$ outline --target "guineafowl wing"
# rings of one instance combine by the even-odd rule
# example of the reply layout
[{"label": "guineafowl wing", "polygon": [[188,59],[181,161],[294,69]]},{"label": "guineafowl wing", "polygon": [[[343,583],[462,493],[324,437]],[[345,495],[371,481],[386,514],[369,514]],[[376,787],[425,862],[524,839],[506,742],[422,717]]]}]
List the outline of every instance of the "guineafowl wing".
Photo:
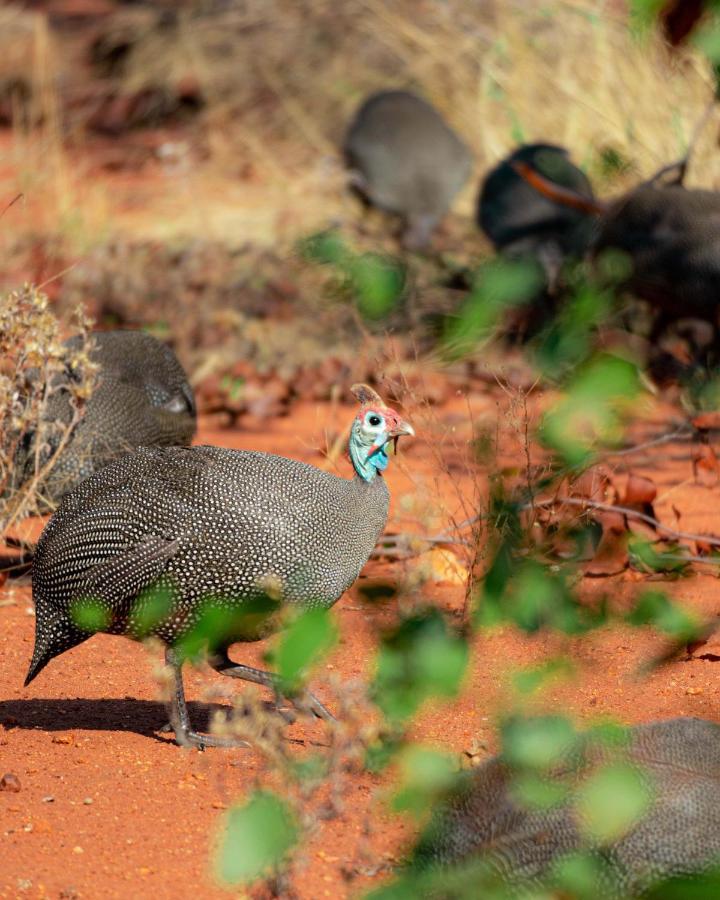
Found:
[{"label": "guineafowl wing", "polygon": [[123,554],[106,560],[92,567],[86,574],[80,585],[79,594],[94,597],[112,596],[115,604],[121,598],[133,598],[144,589],[150,586],[161,578],[167,562],[174,556],[180,545],[180,540],[169,540],[149,533]]}]

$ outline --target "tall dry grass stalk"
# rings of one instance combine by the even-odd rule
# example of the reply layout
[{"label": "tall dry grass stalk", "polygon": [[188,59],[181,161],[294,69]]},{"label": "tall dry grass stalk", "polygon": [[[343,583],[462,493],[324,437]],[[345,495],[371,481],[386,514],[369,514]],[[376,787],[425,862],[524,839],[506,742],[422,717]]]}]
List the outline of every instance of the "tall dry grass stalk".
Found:
[{"label": "tall dry grass stalk", "polygon": [[11,232],[24,231],[57,235],[63,238],[72,250],[81,250],[103,236],[108,220],[107,194],[102,187],[87,181],[83,165],[68,153],[68,143],[72,124],[64,111],[61,91],[66,75],[61,52],[45,15],[9,6],[0,11],[0,55],[17,42],[22,48],[21,57],[11,55],[0,68],[0,84],[15,86],[10,95],[13,108],[11,139],[0,142],[0,169],[10,174],[0,178],[0,188],[11,195],[17,190],[23,193],[26,203],[14,209]]}]

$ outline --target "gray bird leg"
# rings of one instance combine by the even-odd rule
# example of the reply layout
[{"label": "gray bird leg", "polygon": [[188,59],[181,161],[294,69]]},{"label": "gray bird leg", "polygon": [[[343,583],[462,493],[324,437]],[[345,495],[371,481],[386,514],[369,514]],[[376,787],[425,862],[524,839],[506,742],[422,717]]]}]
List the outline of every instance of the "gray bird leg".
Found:
[{"label": "gray bird leg", "polygon": [[182,676],[182,664],[172,649],[167,647],[165,656],[166,664],[172,668],[174,679],[174,685],[171,700],[169,706],[170,724],[175,733],[176,742],[183,747],[195,747],[201,751],[206,747],[250,747],[245,741],[200,734],[192,729],[184,693],[184,688]]},{"label": "gray bird leg", "polygon": [[[248,681],[265,686],[273,690],[278,697],[283,697],[281,680],[274,674],[242,664],[237,663],[230,659],[227,653],[217,653],[208,660],[212,668],[221,674]],[[306,705],[315,716],[329,722],[336,722],[335,716],[309,691],[304,691],[298,699],[300,705]],[[292,698],[288,698],[295,705]]]}]

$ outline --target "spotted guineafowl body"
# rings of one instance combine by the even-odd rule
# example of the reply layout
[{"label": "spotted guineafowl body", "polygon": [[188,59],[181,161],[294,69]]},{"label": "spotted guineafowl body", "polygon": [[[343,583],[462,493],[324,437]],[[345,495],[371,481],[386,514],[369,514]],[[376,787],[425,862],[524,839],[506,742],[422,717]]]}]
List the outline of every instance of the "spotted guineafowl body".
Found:
[{"label": "spotted guineafowl body", "polygon": [[408,247],[416,250],[427,244],[433,230],[448,210],[454,198],[470,175],[471,157],[467,147],[432,106],[420,97],[405,91],[384,91],[371,95],[361,106],[349,128],[345,141],[345,155],[354,172],[355,186],[373,205],[402,217],[406,226],[402,242]]},{"label": "spotted guineafowl body", "polygon": [[[222,634],[214,635],[216,656],[228,669],[227,646],[236,641],[259,640],[275,627],[275,616],[258,613],[256,602],[269,592],[283,604],[331,606],[356,579],[386,524],[389,496],[381,471],[387,465],[386,442],[413,431],[365,385],[356,389],[364,403],[351,431],[350,453],[357,475],[348,480],[303,463],[272,454],[207,447],[179,448],[144,448],[123,457],[81,483],[65,497],[40,538],[33,563],[33,594],[36,610],[36,644],[26,684],[53,658],[100,631],[133,637],[156,636],[170,648],[178,646],[210,609],[223,615]],[[100,612],[100,622],[89,629],[78,616],[78,604],[90,603]],[[166,607],[152,615],[151,609],[162,593]],[[256,674],[250,679],[266,681],[265,674],[238,666]]]},{"label": "spotted guineafowl body", "polygon": [[[41,492],[48,506],[53,507],[64,494],[82,480],[120,456],[140,446],[189,445],[195,432],[196,412],[193,393],[184,370],[171,349],[150,335],[132,331],[111,331],[94,334],[89,357],[98,367],[94,389],[81,418],[41,487]],[[70,424],[73,413],[68,396],[61,381],[55,387],[45,415],[46,420]],[[30,475],[35,460],[32,447],[25,460],[18,460],[18,469],[24,479]],[[70,351],[79,346],[79,338],[75,337],[66,342]]]},{"label": "spotted guineafowl body", "polygon": [[[720,726],[700,719],[683,718],[633,727],[627,760],[639,768],[648,791],[649,807],[640,820],[621,837],[596,848],[607,865],[607,882],[598,896],[610,898],[634,896],[656,881],[673,875],[692,874],[720,861]],[[416,849],[414,863],[418,870],[484,861],[490,870],[507,885],[525,890],[537,886],[561,857],[587,848],[576,811],[566,804],[544,811],[523,806],[511,788],[511,772],[499,756],[472,771],[464,788],[440,813]]]}]

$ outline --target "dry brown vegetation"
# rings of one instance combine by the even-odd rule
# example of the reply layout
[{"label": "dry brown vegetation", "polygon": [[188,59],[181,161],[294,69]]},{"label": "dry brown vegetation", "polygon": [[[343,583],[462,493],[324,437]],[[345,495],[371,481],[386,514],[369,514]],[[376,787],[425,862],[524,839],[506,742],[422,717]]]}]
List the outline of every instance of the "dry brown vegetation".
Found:
[{"label": "dry brown vegetation", "polygon": [[[84,343],[71,353],[61,341],[60,326],[44,294],[29,286],[0,298],[0,454],[0,532],[4,535],[26,517],[44,509],[43,484],[62,452],[92,390],[95,367],[90,361]],[[56,420],[47,410],[59,408],[53,397],[60,389],[69,402],[70,419]],[[89,323],[80,307],[74,317],[75,330],[86,336]]]}]

